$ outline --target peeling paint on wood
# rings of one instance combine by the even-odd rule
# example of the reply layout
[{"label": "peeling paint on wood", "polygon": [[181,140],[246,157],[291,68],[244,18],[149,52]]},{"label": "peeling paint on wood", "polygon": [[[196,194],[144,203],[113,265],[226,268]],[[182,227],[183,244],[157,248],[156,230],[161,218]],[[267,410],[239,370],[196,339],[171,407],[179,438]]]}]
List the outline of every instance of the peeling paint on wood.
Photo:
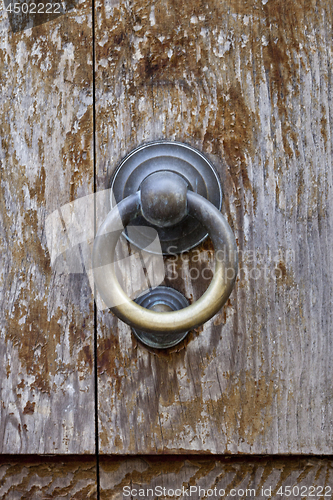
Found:
[{"label": "peeling paint on wood", "polygon": [[0,452],[5,453],[94,453],[94,384],[93,361],[93,303],[87,277],[83,274],[69,275],[51,267],[45,232],[45,218],[64,204],[93,191],[92,128],[92,47],[91,4],[82,1],[76,10],[53,21],[23,32],[12,33],[5,10],[0,13],[0,84],[1,90],[0,129],[0,245],[1,258],[0,279],[0,375],[1,385],[0,430]]},{"label": "peeling paint on wood", "polygon": [[[129,328],[108,313],[99,312],[98,366],[100,447],[102,454],[197,453],[277,453],[330,454],[333,443],[332,372],[332,165],[332,2],[270,0],[190,2],[133,0],[96,4],[96,103],[97,189],[107,189],[116,165],[131,149],[146,141],[165,138],[187,142],[206,153],[220,173],[225,194],[223,211],[235,232],[240,254],[240,270],[236,288],[222,312],[192,333],[179,348],[166,352],[148,351],[134,341]],[[91,5],[83,1],[72,13],[23,33],[11,33],[5,12],[0,13],[1,108],[0,113],[0,248],[2,265],[0,271],[0,376],[1,380],[0,447],[1,453],[90,453],[94,452],[93,303],[87,275],[66,275],[51,267],[44,229],[46,217],[62,205],[93,192],[92,115],[92,44]],[[195,249],[175,262],[166,261],[166,283],[182,291],[193,302],[207,289],[212,267],[211,246],[208,240],[199,248],[205,259],[198,261]],[[127,281],[140,270],[133,269]]]},{"label": "peeling paint on wood", "polygon": [[[100,500],[118,500],[129,497],[123,488],[150,490],[149,494],[133,496],[129,498],[158,498],[150,492],[157,487],[171,490],[192,488],[191,499],[196,500],[207,498],[203,492],[211,489],[224,490],[226,498],[234,489],[238,492],[248,489],[247,498],[263,499],[268,498],[275,500],[283,498],[278,492],[280,488],[294,487],[303,492],[313,486],[315,495],[321,487],[328,500],[332,499],[333,479],[333,463],[331,459],[288,457],[273,458],[263,457],[190,457],[186,458],[178,456],[170,457],[115,457],[105,456],[100,458]],[[42,462],[40,457],[7,457],[0,458],[0,493],[2,500],[50,500],[54,499],[77,500],[97,499],[97,471],[94,457],[44,457]],[[175,498],[177,496],[163,493],[157,497],[162,499]],[[245,498],[245,495],[238,495],[234,498]],[[224,498],[216,494],[213,498]],[[271,496],[267,493],[271,487]],[[266,494],[262,495],[262,487]],[[319,495],[315,498],[325,498]]]},{"label": "peeling paint on wood", "polygon": [[[291,491],[295,487],[294,493],[307,491],[305,495],[295,494],[294,498],[306,498],[309,493],[328,493],[326,498],[333,499],[333,460],[309,459],[302,459],[293,457],[275,458],[229,458],[201,458],[159,457],[154,459],[150,457],[129,457],[125,459],[107,457],[103,457],[100,464],[101,500],[116,500],[125,498],[123,492],[127,493],[128,488],[138,491],[137,497],[130,498],[139,498],[140,489],[145,492],[151,491],[140,497],[165,499],[174,498],[189,498],[196,500],[207,498],[255,498],[259,500],[270,498],[274,500],[286,498],[288,491],[284,495],[285,487],[289,487]],[[172,491],[187,489],[187,495],[172,495]],[[156,488],[162,488],[162,494],[157,496],[150,492]],[[216,494],[212,494],[209,490],[214,491],[216,487]],[[192,486],[192,495],[188,494]],[[248,489],[247,494],[240,494]],[[310,487],[315,487],[310,492]]]},{"label": "peeling paint on wood", "polygon": [[[100,449],[102,453],[136,454],[157,453],[275,453],[330,454],[333,446],[332,351],[332,162],[332,2],[267,0],[191,2],[166,0],[98,3],[96,13],[96,65],[97,175],[98,189],[105,189],[118,163],[130,150],[144,142],[164,138],[187,142],[207,154],[220,173],[225,195],[222,209],[236,235],[240,256],[240,270],[236,287],[224,309],[201,329],[192,333],[179,352],[150,352],[136,343],[128,327],[108,313],[99,313],[99,403]],[[201,270],[212,265],[209,255],[206,262],[195,262],[193,250],[190,261],[177,261],[178,278],[174,279],[170,266],[166,282],[183,292],[190,300],[197,300],[209,282],[203,279],[191,279],[190,268]]]},{"label": "peeling paint on wood", "polygon": [[2,500],[49,500],[53,499],[74,500],[97,500],[97,477],[95,461],[93,457],[84,457],[80,458],[76,457],[67,458],[63,457],[42,457],[10,457],[0,457],[0,494]]}]

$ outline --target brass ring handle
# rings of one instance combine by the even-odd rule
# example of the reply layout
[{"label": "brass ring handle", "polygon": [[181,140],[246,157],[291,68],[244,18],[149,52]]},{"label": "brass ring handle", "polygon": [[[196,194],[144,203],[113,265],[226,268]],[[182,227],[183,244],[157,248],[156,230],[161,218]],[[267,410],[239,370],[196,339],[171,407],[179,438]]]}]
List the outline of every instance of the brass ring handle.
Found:
[{"label": "brass ring handle", "polygon": [[[235,237],[226,219],[211,203],[201,196],[180,186],[180,190],[169,187],[167,196],[173,196],[173,215],[169,213],[169,222],[158,222],[158,214],[169,211],[163,195],[168,188],[162,173],[156,173],[147,178],[159,175],[160,187],[156,189],[156,179],[154,184],[149,181],[136,193],[131,195],[124,199],[110,211],[97,233],[94,244],[93,253],[93,270],[95,283],[104,302],[119,318],[132,327],[148,332],[179,333],[188,331],[204,323],[216,314],[227,300],[232,290],[236,278],[238,267],[238,257]],[[116,276],[114,266],[114,255],[116,244],[123,230],[133,218],[139,215],[143,215],[149,220],[148,210],[158,225],[170,225],[177,216],[175,211],[185,204],[187,214],[198,219],[206,228],[213,242],[216,255],[223,255],[224,259],[216,258],[215,270],[213,278],[208,288],[201,298],[189,306],[179,310],[170,312],[156,312],[142,307],[129,298],[122,289]],[[169,176],[177,176],[176,183],[183,182],[180,176],[169,172]],[[148,197],[153,192],[153,198]]]}]

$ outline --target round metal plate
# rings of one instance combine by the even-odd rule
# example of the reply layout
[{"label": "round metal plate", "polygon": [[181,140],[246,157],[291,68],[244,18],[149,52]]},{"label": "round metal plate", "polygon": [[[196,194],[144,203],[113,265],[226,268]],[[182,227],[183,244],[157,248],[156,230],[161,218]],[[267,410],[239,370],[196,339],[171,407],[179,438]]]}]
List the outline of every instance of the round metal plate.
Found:
[{"label": "round metal plate", "polygon": [[[174,311],[182,309],[189,306],[189,301],[179,292],[171,287],[159,286],[144,293],[135,299],[136,303],[147,309],[151,309],[156,310],[156,306],[160,306],[162,309]],[[150,333],[132,328],[134,335],[145,345],[152,348],[164,349],[173,347],[181,342],[189,332],[175,334],[159,333]]]},{"label": "round metal plate", "polygon": [[[222,191],[218,176],[212,164],[201,152],[186,144],[170,141],[157,141],[142,145],[127,155],[116,170],[111,183],[111,204],[112,208],[124,198],[138,191],[142,182],[149,174],[159,171],[172,171],[182,176],[186,181],[189,189],[208,199],[212,204],[220,210],[222,202]],[[207,231],[197,220],[189,216],[175,226],[164,228],[159,228],[150,224],[141,216],[132,221],[131,226],[130,237],[125,232],[125,237],[136,246],[141,249],[147,248],[152,242],[147,240],[147,233],[138,227],[137,230],[133,230],[135,226],[149,226],[155,228],[159,237],[163,254],[177,254],[188,250],[196,246],[207,237]]]}]

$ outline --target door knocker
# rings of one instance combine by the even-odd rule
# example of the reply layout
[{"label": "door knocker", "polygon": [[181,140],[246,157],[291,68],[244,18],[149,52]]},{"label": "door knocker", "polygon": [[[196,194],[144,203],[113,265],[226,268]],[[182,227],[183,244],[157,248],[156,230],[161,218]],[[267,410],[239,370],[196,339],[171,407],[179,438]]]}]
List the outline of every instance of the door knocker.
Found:
[{"label": "door knocker", "polygon": [[[159,141],[143,145],[130,153],[122,162],[114,175],[111,187],[116,203],[97,232],[93,250],[93,270],[95,283],[104,302],[119,318],[132,327],[134,334],[147,346],[157,348],[165,348],[173,346],[180,342],[190,330],[204,323],[214,316],[227,300],[232,290],[238,270],[238,258],[235,237],[227,221],[220,211],[222,199],[222,191],[218,177],[210,161],[197,150],[186,144],[168,141]],[[146,292],[133,301],[123,291],[116,276],[114,266],[114,253],[117,242],[123,230],[115,230],[119,225],[119,217],[124,228],[131,222],[140,226],[149,225],[157,229],[163,253],[167,255],[172,247],[172,253],[180,253],[196,246],[209,235],[212,240],[215,252],[224,255],[223,259],[215,259],[215,269],[213,278],[208,288],[199,300],[189,305],[187,299],[179,292],[170,287],[160,286]],[[135,233],[135,241],[131,232],[131,242],[140,248],[145,248],[144,236],[139,230]]]}]

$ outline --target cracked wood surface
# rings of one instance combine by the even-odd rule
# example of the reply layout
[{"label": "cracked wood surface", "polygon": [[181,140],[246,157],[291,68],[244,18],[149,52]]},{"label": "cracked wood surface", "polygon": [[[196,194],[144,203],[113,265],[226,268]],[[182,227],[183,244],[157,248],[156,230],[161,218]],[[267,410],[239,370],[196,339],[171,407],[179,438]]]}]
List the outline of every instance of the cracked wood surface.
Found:
[{"label": "cracked wood surface", "polygon": [[[0,369],[1,391],[0,416],[0,453],[94,453],[95,439],[94,433],[93,302],[87,277],[83,273],[69,274],[62,265],[51,266],[45,226],[47,217],[75,199],[93,192],[92,125],[92,46],[91,5],[84,1],[72,12],[35,28],[13,33],[4,9],[0,13],[0,77],[1,97],[0,120],[0,249],[1,257],[0,282]],[[61,235],[61,222],[70,222],[59,217]]]},{"label": "cracked wood surface", "polygon": [[[240,270],[235,289],[223,310],[200,329],[191,333],[179,352],[151,352],[135,342],[129,327],[107,312],[98,312],[98,370],[100,445],[101,454],[175,453],[330,454],[333,443],[332,387],[332,202],[332,2],[311,0],[217,1],[134,0],[96,3],[96,104],[97,184],[99,190],[109,187],[111,177],[119,161],[130,151],[141,143],[159,139],[173,139],[191,144],[206,154],[219,171],[225,196],[222,210],[236,235],[240,256]],[[191,300],[196,300],[208,285],[208,280],[194,277],[212,264],[209,252],[211,245],[208,241],[201,246],[202,255],[208,258],[199,262],[194,251],[167,265],[166,283],[184,293]],[[133,268],[126,281],[134,280],[137,270]]]}]

